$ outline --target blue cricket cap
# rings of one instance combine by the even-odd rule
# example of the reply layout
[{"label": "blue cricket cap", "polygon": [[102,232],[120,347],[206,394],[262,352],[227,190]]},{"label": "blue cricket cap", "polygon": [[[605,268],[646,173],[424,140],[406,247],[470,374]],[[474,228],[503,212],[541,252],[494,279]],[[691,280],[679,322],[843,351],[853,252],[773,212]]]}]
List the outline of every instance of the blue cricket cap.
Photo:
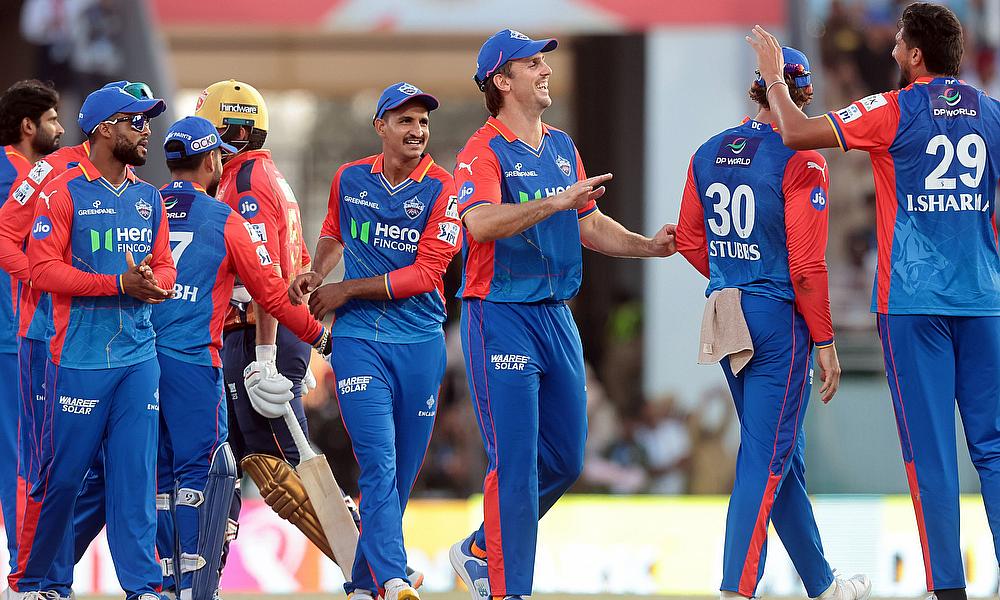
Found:
[{"label": "blue cricket cap", "polygon": [[529,57],[541,52],[548,52],[554,50],[558,43],[556,39],[533,40],[518,31],[505,29],[496,33],[486,40],[480,49],[477,58],[477,68],[474,80],[481,91],[485,89],[485,83],[489,77],[509,61]]},{"label": "blue cricket cap", "polygon": [[102,121],[106,120],[116,113],[135,114],[141,113],[152,118],[162,113],[166,107],[165,102],[160,99],[138,99],[121,87],[116,86],[119,82],[99,89],[86,96],[78,117],[78,123],[82,130],[88,135],[92,133]]},{"label": "blue cricket cap", "polygon": [[[165,137],[164,144],[165,155],[168,160],[180,159],[210,151],[220,147],[228,153],[237,153],[237,148],[223,142],[214,125],[205,118],[194,116],[189,116],[179,120],[170,126]],[[175,140],[183,142],[183,151],[166,151],[167,143]]]},{"label": "blue cricket cap", "polygon": [[[792,47],[783,46],[782,50],[784,65],[784,73],[794,77],[794,83],[797,88],[804,88],[811,85],[811,74],[808,59],[804,53]],[[766,84],[760,76],[758,71],[757,84],[764,88]]]},{"label": "blue cricket cap", "polygon": [[373,120],[382,118],[385,112],[396,108],[407,102],[413,100],[421,102],[430,112],[439,107],[439,101],[433,96],[424,92],[417,87],[407,82],[397,82],[384,89],[378,101],[374,115]]}]

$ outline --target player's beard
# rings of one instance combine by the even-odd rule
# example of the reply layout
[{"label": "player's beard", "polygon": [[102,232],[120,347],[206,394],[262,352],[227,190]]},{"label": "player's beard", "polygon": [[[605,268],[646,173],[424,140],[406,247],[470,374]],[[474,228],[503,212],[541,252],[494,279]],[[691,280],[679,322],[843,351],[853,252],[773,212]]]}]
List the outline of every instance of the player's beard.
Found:
[{"label": "player's beard", "polygon": [[49,135],[43,133],[40,129],[39,132],[31,142],[32,150],[38,155],[44,156],[49,154],[59,148],[61,136],[53,134]]},{"label": "player's beard", "polygon": [[139,154],[139,142],[130,143],[126,137],[122,136],[117,136],[112,151],[114,158],[127,165],[138,166],[143,166],[146,162],[147,158]]}]

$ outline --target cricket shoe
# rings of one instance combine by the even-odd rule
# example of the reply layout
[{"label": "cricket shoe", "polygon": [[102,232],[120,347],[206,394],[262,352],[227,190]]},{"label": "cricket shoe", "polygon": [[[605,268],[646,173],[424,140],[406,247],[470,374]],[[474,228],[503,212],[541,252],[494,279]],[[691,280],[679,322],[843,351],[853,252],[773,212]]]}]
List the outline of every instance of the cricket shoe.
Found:
[{"label": "cricket shoe", "polygon": [[402,579],[397,578],[389,580],[385,584],[385,592],[383,595],[383,600],[420,600],[419,595],[413,587],[407,584]]},{"label": "cricket shoe", "polygon": [[64,600],[57,591],[53,590],[36,591],[16,592],[8,587],[3,593],[2,600]]},{"label": "cricket shoe", "polygon": [[406,575],[414,589],[419,589],[424,581],[424,575],[422,572],[418,571],[407,565],[406,568]]},{"label": "cricket shoe", "polygon": [[488,576],[488,568],[485,560],[477,557],[472,553],[471,546],[475,533],[467,538],[456,543],[449,549],[449,560],[456,573],[465,584],[471,595],[471,600],[491,600],[490,588]]},{"label": "cricket shoe", "polygon": [[347,594],[347,600],[374,600],[375,597],[373,593],[370,591],[362,589],[357,589]]},{"label": "cricket shoe", "polygon": [[738,593],[730,591],[722,590],[720,593],[720,600],[747,600],[748,597]]},{"label": "cricket shoe", "polygon": [[870,580],[866,575],[860,574],[847,579],[836,576],[836,572],[834,572],[835,579],[828,589],[815,599],[818,600],[868,600],[870,596],[872,585]]}]

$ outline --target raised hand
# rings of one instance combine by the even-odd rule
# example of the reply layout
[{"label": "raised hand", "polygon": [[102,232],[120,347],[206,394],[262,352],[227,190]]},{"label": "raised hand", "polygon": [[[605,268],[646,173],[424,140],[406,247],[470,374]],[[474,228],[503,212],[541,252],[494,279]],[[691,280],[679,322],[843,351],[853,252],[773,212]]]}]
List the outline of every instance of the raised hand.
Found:
[{"label": "raised hand", "polygon": [[767,85],[779,81],[784,81],[784,63],[781,44],[776,37],[765,30],[757,24],[751,31],[750,35],[745,38],[754,50],[757,58],[759,72]]},{"label": "raised hand", "polygon": [[603,196],[606,190],[602,184],[614,178],[611,172],[578,181],[562,192],[552,197],[550,200],[558,204],[561,210],[578,210],[586,206],[590,201],[598,199]]}]

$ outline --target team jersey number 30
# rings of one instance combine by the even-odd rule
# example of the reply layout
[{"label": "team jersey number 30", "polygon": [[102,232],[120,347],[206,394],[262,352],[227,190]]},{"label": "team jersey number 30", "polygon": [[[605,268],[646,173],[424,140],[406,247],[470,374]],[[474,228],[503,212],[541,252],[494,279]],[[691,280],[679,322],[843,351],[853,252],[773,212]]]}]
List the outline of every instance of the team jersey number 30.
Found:
[{"label": "team jersey number 30", "polygon": [[719,237],[727,237],[733,229],[741,239],[745,239],[749,237],[753,230],[755,219],[755,200],[752,188],[745,184],[741,184],[731,191],[724,183],[714,182],[706,189],[706,197],[713,200],[713,209],[715,213],[708,221],[711,231]]}]

